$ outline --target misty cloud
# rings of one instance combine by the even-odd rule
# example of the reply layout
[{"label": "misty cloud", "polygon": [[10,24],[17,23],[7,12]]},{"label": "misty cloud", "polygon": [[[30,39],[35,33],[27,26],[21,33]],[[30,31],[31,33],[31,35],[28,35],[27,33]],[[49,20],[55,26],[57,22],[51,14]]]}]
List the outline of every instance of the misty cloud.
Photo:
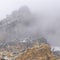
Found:
[{"label": "misty cloud", "polygon": [[3,0],[5,1],[1,0],[0,1],[0,8],[1,6],[0,11],[0,20],[1,20],[7,16],[5,15],[9,15],[13,12],[11,11],[18,10],[21,6],[25,5],[28,6],[32,13],[35,17],[34,21],[35,19],[35,23],[34,28],[32,26],[31,31],[34,31],[31,33],[34,33],[38,31],[38,33],[40,33],[45,37],[46,37],[49,42],[53,45],[59,45],[60,47],[60,42],[59,44],[60,38],[60,0]]}]

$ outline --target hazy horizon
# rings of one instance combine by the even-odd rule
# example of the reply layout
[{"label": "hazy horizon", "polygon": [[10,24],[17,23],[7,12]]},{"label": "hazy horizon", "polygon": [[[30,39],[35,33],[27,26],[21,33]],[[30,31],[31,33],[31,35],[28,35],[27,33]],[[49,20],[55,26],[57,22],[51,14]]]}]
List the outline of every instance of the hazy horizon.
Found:
[{"label": "hazy horizon", "polygon": [[29,7],[32,12],[41,12],[42,14],[42,12],[46,14],[47,12],[49,16],[52,15],[53,16],[57,16],[60,12],[59,13],[60,7],[59,8],[60,4],[60,0],[36,0],[38,1],[34,0],[0,0],[0,20],[4,18],[4,16],[5,18],[7,14],[8,15],[12,13],[14,11],[25,5]]}]

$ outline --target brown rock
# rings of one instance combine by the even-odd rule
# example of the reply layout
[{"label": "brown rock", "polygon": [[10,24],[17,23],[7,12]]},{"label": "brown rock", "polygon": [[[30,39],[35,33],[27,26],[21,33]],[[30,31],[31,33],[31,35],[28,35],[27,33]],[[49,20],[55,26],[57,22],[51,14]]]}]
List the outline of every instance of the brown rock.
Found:
[{"label": "brown rock", "polygon": [[57,57],[52,53],[50,45],[46,44],[41,44],[40,46],[36,46],[32,48],[25,50],[27,51],[22,54],[20,55],[22,56],[19,56],[14,60],[60,60],[60,57],[59,59],[55,58]]}]

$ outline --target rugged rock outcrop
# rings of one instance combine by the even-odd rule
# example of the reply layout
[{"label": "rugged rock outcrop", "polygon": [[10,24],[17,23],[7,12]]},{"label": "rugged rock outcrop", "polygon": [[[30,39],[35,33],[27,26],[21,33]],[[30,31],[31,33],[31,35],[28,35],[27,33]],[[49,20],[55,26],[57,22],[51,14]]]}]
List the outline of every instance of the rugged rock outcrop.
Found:
[{"label": "rugged rock outcrop", "polygon": [[[11,15],[9,15],[4,19],[0,22],[0,47],[5,47],[6,45],[10,45],[13,44],[14,45],[14,44],[19,44],[20,41],[23,41],[24,42],[24,41],[27,41],[27,43],[30,43],[32,40],[38,40],[39,39],[39,42],[41,43],[41,41],[43,42],[47,42],[46,39],[43,39],[44,37],[41,39],[42,36],[41,35],[40,32],[35,28],[35,19],[33,13],[30,12],[29,8],[25,6],[21,7],[19,10],[13,12],[13,11]],[[40,40],[42,40],[40,41]],[[43,40],[42,39],[43,39]],[[31,41],[30,40],[31,40]],[[29,41],[30,41],[30,42]],[[25,43],[26,43],[26,42]]]},{"label": "rugged rock outcrop", "polygon": [[60,57],[53,54],[53,51],[52,53],[50,45],[46,44],[41,44],[40,46],[36,46],[32,48],[28,49],[14,60],[60,60]]}]

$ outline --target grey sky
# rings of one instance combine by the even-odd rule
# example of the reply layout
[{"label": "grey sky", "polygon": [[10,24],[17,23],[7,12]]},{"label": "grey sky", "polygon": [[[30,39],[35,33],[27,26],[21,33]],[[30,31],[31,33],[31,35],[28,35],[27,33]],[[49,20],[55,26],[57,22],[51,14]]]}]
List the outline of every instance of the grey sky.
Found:
[{"label": "grey sky", "polygon": [[[29,7],[32,11],[40,11],[40,12],[44,12],[45,11],[45,12],[48,12],[49,14],[53,14],[55,15],[60,12],[58,12],[60,10],[60,0],[0,0],[0,20],[3,19],[8,14],[10,14],[13,11],[21,7],[21,6],[26,5],[29,6]],[[55,11],[56,13],[54,13]],[[50,13],[49,12],[50,12]]]}]

